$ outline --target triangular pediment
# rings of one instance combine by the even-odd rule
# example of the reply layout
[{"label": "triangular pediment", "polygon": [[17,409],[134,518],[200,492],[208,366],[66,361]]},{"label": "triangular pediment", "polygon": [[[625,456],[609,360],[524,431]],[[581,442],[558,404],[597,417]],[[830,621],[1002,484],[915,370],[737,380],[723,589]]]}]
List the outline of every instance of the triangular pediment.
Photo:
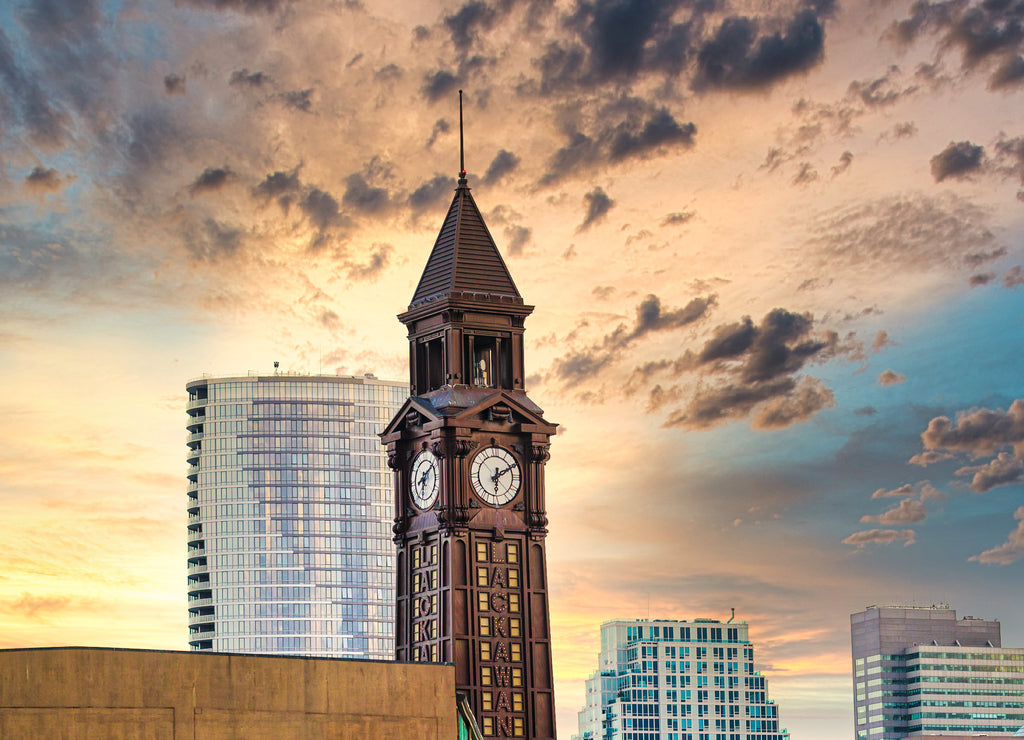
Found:
[{"label": "triangular pediment", "polygon": [[488,300],[509,300],[516,304],[523,302],[502,257],[464,180],[461,180],[410,304],[409,308],[447,296],[464,295],[486,296]]},{"label": "triangular pediment", "polygon": [[383,438],[408,428],[422,426],[442,419],[442,415],[425,399],[418,397],[409,397],[389,423],[379,435]]},{"label": "triangular pediment", "polygon": [[543,418],[543,411],[522,393],[497,391],[474,405],[464,409],[449,417],[449,423],[459,424],[471,421],[478,421],[518,425],[532,425],[552,428],[552,432],[557,425],[550,423]]}]

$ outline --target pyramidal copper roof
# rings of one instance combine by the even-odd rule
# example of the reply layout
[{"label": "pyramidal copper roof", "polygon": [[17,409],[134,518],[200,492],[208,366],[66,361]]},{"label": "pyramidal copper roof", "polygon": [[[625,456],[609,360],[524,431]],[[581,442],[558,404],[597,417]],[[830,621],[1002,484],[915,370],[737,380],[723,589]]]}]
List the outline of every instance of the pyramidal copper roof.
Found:
[{"label": "pyramidal copper roof", "polygon": [[454,297],[519,303],[523,301],[463,177],[459,179],[455,195],[423,272],[409,308],[447,296]]}]

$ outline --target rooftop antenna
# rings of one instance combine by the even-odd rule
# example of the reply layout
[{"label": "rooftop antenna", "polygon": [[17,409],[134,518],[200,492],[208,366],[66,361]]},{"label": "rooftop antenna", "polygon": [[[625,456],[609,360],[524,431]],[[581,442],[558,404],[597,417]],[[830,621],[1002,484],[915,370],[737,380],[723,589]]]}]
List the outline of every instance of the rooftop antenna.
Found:
[{"label": "rooftop antenna", "polygon": [[732,607],[731,610],[732,613],[730,618],[727,623],[728,624],[732,623],[734,621],[735,617],[735,607]]},{"label": "rooftop antenna", "polygon": [[280,363],[279,361],[274,361],[273,365],[274,367],[275,375],[278,374]]},{"label": "rooftop antenna", "polygon": [[464,153],[463,115],[463,90],[459,89],[459,96],[460,130],[460,161],[459,184],[464,186],[466,183],[466,175]]}]

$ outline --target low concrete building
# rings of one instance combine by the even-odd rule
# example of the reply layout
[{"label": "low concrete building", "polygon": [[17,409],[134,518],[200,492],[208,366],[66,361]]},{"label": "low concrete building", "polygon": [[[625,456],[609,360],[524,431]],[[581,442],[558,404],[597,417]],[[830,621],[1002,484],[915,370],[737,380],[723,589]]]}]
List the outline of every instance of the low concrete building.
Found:
[{"label": "low concrete building", "polygon": [[460,736],[453,665],[433,664],[74,647],[0,650],[0,739],[19,740],[58,738],[65,740],[354,740],[453,740]]}]

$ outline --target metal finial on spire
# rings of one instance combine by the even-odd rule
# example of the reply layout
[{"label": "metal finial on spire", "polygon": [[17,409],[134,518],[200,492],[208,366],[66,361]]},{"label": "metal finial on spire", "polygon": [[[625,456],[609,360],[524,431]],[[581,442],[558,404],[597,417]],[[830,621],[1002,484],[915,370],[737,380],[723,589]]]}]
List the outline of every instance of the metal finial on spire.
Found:
[{"label": "metal finial on spire", "polygon": [[466,175],[464,151],[463,118],[463,91],[461,88],[459,91],[460,135],[460,161],[459,184],[466,185]]}]

